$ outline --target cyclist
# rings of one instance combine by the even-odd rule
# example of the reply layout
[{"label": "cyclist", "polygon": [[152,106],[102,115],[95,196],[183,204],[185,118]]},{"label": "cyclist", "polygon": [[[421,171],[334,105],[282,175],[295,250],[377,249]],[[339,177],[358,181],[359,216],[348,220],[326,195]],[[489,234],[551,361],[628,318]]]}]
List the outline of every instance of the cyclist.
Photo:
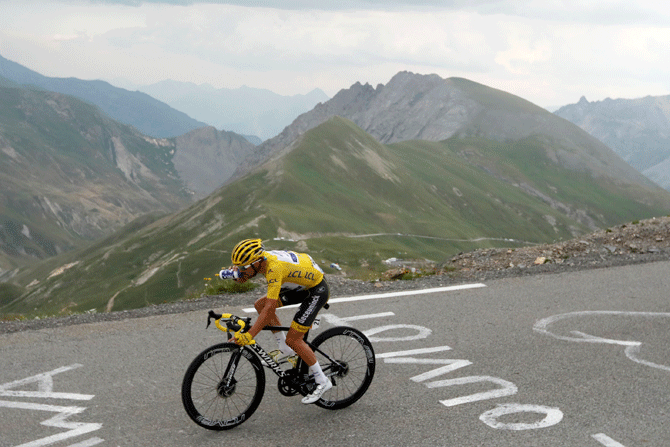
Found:
[{"label": "cyclist", "polygon": [[285,356],[297,354],[309,367],[309,371],[314,377],[317,385],[314,391],[302,399],[302,403],[309,404],[318,401],[325,392],[332,388],[332,382],[325,376],[313,351],[304,341],[305,334],[310,328],[318,312],[329,299],[329,289],[321,269],[308,254],[289,251],[265,251],[261,239],[244,239],[234,247],[231,257],[234,267],[239,273],[238,282],[245,282],[262,272],[267,281],[267,294],[255,302],[254,306],[259,316],[248,332],[240,334],[234,341],[241,346],[255,343],[254,338],[266,325],[281,326],[275,310],[283,305],[300,304],[288,332],[278,331],[274,333],[281,352]]}]

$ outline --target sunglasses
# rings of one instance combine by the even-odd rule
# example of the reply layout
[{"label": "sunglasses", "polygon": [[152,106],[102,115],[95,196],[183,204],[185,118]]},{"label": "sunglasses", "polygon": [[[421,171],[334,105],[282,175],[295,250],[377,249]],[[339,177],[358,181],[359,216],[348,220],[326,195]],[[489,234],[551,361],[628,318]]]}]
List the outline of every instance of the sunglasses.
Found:
[{"label": "sunglasses", "polygon": [[263,259],[259,259],[255,261],[248,265],[240,266],[242,265],[238,266],[239,271],[240,270],[246,270],[252,267],[253,265],[254,264],[262,260]]}]

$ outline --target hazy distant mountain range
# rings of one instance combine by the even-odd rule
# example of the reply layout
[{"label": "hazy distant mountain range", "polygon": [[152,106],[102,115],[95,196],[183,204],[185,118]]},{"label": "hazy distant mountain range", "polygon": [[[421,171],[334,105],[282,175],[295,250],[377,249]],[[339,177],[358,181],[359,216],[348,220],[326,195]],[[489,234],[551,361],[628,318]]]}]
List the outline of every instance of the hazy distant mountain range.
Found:
[{"label": "hazy distant mountain range", "polygon": [[[425,259],[439,263],[459,252],[487,246],[548,242],[631,220],[670,213],[670,194],[633,169],[608,147],[578,127],[514,95],[460,78],[447,79],[401,72],[385,85],[356,84],[300,116],[277,136],[251,149],[229,182],[194,204],[168,216],[143,218],[82,251],[69,252],[13,273],[14,292],[0,303],[0,313],[45,314],[126,309],[181,299],[203,287],[203,279],[228,263],[231,248],[240,238],[262,237],[270,248],[292,248],[309,251],[326,269],[330,262],[338,262],[346,274],[364,276],[383,268],[382,260],[391,257]],[[188,137],[190,148],[201,147],[196,138]],[[228,135],[218,135],[207,140],[225,140]],[[176,156],[168,159],[177,167]]]},{"label": "hazy distant mountain range", "polygon": [[55,78],[47,77],[0,56],[0,79],[0,86],[18,85],[31,86],[49,91],[71,95],[96,105],[113,119],[136,128],[145,135],[166,138],[179,136],[197,128],[213,126],[220,130],[233,132],[242,135],[255,145],[278,134],[300,114],[311,109],[320,102],[328,101],[329,97],[319,88],[303,95],[284,96],[265,89],[257,89],[244,86],[236,89],[216,89],[208,84],[198,85],[191,83],[167,80],[147,86],[137,86],[135,91],[116,87],[104,81],[89,81],[72,78]]},{"label": "hazy distant mountain range", "polygon": [[591,102],[582,97],[578,103],[564,106],[554,113],[579,126],[617,152],[625,161],[664,188],[670,190],[670,96],[649,96],[644,98],[634,99],[609,99]]},{"label": "hazy distant mountain range", "polygon": [[50,91],[74,96],[97,106],[106,114],[112,118],[124,124],[131,125],[146,135],[154,137],[173,137],[182,135],[194,129],[207,126],[206,123],[198,121],[158,100],[144,93],[130,91],[115,87],[104,81],[88,81],[75,78],[53,78],[44,76],[0,56],[0,76],[21,85],[35,87]]},{"label": "hazy distant mountain range", "polygon": [[316,89],[304,95],[284,96],[265,89],[257,89],[244,86],[236,89],[217,89],[208,84],[198,85],[190,83],[167,80],[151,85],[138,87],[138,89],[201,121],[206,122],[218,129],[223,129],[247,136],[257,136],[263,141],[278,134],[300,114],[309,110],[319,103],[327,101],[329,97],[320,89]]}]

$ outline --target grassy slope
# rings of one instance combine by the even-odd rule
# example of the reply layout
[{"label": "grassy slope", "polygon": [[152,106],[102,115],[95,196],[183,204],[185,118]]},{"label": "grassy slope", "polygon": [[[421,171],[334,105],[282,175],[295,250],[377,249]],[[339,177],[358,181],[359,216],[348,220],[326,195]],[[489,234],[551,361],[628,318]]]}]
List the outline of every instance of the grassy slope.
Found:
[{"label": "grassy slope", "polygon": [[[138,221],[120,233],[82,252],[57,258],[18,278],[24,284],[39,280],[22,299],[0,309],[6,313],[60,314],[90,310],[104,311],[113,296],[113,310],[141,307],[149,304],[180,299],[203,287],[203,279],[229,263],[230,249],[241,237],[261,236],[269,248],[306,248],[324,266],[336,261],[349,272],[359,274],[382,267],[380,261],[389,257],[425,258],[440,262],[460,252],[484,246],[511,246],[515,242],[494,240],[466,241],[479,238],[509,238],[532,242],[545,242],[572,237],[572,231],[588,231],[584,225],[513,184],[525,183],[577,212],[578,208],[604,227],[629,220],[665,214],[670,210],[669,196],[633,186],[624,186],[559,167],[546,157],[545,143],[532,138],[508,144],[478,139],[463,140],[455,139],[437,143],[419,141],[383,146],[349,121],[337,117],[304,134],[297,148],[279,160],[272,161],[241,180],[228,185],[184,211],[156,220]],[[79,261],[76,265],[57,276],[45,279],[56,266]],[[279,229],[301,241],[274,241]],[[374,233],[389,233],[383,236],[349,237]],[[636,200],[642,194],[649,205]]]}]

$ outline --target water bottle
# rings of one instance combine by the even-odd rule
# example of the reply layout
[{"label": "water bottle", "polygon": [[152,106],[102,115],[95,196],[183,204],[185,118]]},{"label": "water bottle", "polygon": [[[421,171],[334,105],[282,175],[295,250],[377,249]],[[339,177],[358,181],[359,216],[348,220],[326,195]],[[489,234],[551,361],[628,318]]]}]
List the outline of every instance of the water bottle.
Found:
[{"label": "water bottle", "polygon": [[221,279],[236,279],[240,278],[239,271],[235,269],[230,268],[232,269],[222,269],[219,273],[220,280]]}]

